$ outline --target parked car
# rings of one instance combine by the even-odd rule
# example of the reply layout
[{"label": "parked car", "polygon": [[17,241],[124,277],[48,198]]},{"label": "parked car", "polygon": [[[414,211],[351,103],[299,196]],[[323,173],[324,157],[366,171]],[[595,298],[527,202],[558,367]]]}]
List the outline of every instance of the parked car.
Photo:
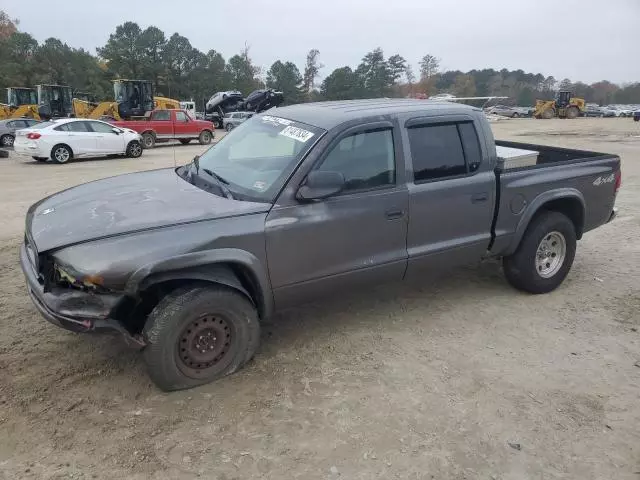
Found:
[{"label": "parked car", "polygon": [[605,117],[625,117],[626,115],[625,111],[621,110],[614,106],[606,106],[601,108],[603,112]]},{"label": "parked car", "polygon": [[604,117],[604,113],[599,105],[587,104],[583,112],[583,116],[588,117]]},{"label": "parked car", "polygon": [[[142,346],[149,375],[162,390],[191,388],[235,372],[255,354],[260,338],[260,324],[277,310],[331,293],[341,295],[357,287],[424,276],[425,271],[450,268],[489,256],[502,258],[506,278],[515,288],[534,294],[548,293],[562,284],[573,263],[577,242],[585,233],[615,218],[614,202],[621,182],[620,157],[610,154],[494,140],[484,112],[462,104],[382,99],[298,105],[277,109],[277,115],[259,114],[185,166],[110,177],[72,188],[43,199],[29,208],[20,259],[32,301],[43,316],[54,324],[78,332],[117,331]],[[534,161],[513,166],[497,156],[497,148],[533,150]]]},{"label": "parked car", "polygon": [[253,112],[233,112],[224,115],[226,116],[223,119],[223,126],[227,132],[231,130],[250,118],[256,113]]},{"label": "parked car", "polygon": [[531,116],[533,110],[526,107],[519,107],[500,105],[497,105],[489,107],[485,110],[487,113],[515,118],[522,117]]},{"label": "parked car", "polygon": [[30,119],[7,119],[5,120],[0,120],[0,147],[11,147],[14,143],[16,129],[28,128],[40,122],[38,120]]},{"label": "parked car", "polygon": [[108,123],[98,120],[76,119],[60,119],[36,124],[28,128],[17,131],[14,146],[16,153],[30,156],[39,161],[44,162],[50,159],[58,163],[65,163],[74,158],[114,155],[124,155],[134,158],[140,157],[142,153],[141,135],[130,129],[116,127]]},{"label": "parked car", "polygon": [[131,129],[141,134],[144,148],[153,148],[157,142],[165,142],[171,140],[178,140],[183,144],[189,144],[192,140],[197,139],[201,145],[205,145],[210,144],[215,135],[215,130],[211,122],[192,118],[186,111],[178,109],[167,109],[165,110],[154,110],[148,119],[142,120],[135,120],[115,121],[111,122],[112,125]]}]

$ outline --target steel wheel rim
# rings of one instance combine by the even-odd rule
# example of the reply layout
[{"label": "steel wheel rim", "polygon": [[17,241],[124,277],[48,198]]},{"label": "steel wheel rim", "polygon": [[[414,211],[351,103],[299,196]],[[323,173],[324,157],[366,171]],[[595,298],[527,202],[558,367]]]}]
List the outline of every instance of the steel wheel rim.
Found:
[{"label": "steel wheel rim", "polygon": [[561,268],[564,263],[567,251],[566,240],[563,234],[557,231],[553,231],[545,235],[541,241],[536,251],[535,266],[537,273],[543,278],[549,278],[554,276]]},{"label": "steel wheel rim", "polygon": [[146,136],[144,139],[145,146],[150,148],[153,143],[153,138],[150,136]]},{"label": "steel wheel rim", "polygon": [[54,154],[56,160],[60,162],[64,162],[68,161],[69,157],[69,153],[67,149],[63,147],[57,148]]},{"label": "steel wheel rim", "polygon": [[179,335],[176,347],[176,358],[179,368],[185,375],[196,378],[205,376],[207,371],[222,364],[229,358],[233,344],[233,330],[225,318],[219,315],[205,314],[189,322]]},{"label": "steel wheel rim", "polygon": [[5,146],[9,147],[13,145],[14,141],[13,137],[12,137],[9,135],[8,135],[2,138],[2,144]]},{"label": "steel wheel rim", "polygon": [[203,138],[203,142],[206,143],[210,141],[210,137],[208,133],[206,132],[204,132],[202,138]]},{"label": "steel wheel rim", "polygon": [[135,157],[139,156],[142,150],[142,147],[138,144],[133,144],[131,148],[132,155]]}]

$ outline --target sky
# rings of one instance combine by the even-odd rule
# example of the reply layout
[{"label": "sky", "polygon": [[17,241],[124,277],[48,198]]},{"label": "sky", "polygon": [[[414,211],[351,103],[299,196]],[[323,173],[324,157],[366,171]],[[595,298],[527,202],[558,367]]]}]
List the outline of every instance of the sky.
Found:
[{"label": "sky", "polygon": [[302,71],[307,53],[312,47],[320,50],[321,76],[326,76],[335,68],[347,65],[355,68],[365,53],[380,46],[388,57],[399,52],[417,71],[420,58],[428,53],[441,59],[441,70],[500,69],[516,69],[589,83],[605,79],[619,83],[640,81],[640,60],[638,33],[640,26],[640,0],[317,0],[313,1],[273,0],[186,0],[180,3],[173,0],[63,0],[0,0],[0,8],[20,21],[20,29],[31,34],[39,41],[55,36],[75,48],[84,48],[95,54],[96,47],[103,46],[116,26],[127,21],[134,21],[144,28],[150,25],[158,26],[168,36],[176,32],[188,38],[193,46],[205,52],[213,48],[227,58],[241,51],[248,43],[252,60],[266,71],[276,59],[293,61]]}]

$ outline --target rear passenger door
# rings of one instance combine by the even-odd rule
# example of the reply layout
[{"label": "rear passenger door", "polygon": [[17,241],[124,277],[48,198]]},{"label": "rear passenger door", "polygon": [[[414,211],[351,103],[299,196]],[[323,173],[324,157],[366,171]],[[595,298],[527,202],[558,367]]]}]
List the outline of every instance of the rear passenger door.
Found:
[{"label": "rear passenger door", "polygon": [[409,221],[407,245],[409,257],[408,276],[412,276],[424,267],[439,266],[451,266],[479,260],[489,246],[495,199],[496,182],[494,171],[481,159],[488,158],[471,117],[458,116],[409,119],[405,133],[409,147],[407,163],[411,171],[407,173],[409,177]]},{"label": "rear passenger door", "polygon": [[69,145],[73,152],[74,156],[83,155],[89,155],[96,154],[97,148],[97,139],[95,134],[89,126],[89,122],[85,121],[73,121],[63,125],[68,133],[69,141]]}]

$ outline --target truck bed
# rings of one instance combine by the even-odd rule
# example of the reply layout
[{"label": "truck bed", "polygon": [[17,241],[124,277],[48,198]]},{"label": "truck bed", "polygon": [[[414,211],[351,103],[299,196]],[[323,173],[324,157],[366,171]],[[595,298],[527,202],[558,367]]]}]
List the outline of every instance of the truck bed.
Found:
[{"label": "truck bed", "polygon": [[616,177],[620,170],[620,158],[615,155],[589,151],[506,141],[495,141],[496,145],[540,152],[536,165],[502,170],[496,167],[497,199],[492,232],[493,240],[490,250],[492,255],[507,255],[512,253],[513,246],[518,244],[517,238],[522,235],[531,218],[529,212],[533,215],[540,207],[562,199],[562,208],[565,214],[576,219],[582,226],[577,233],[579,239],[584,233],[609,221],[615,203]]},{"label": "truck bed", "polygon": [[613,155],[597,152],[557,147],[519,142],[495,140],[496,146],[501,146],[526,150],[531,150],[539,152],[537,164],[536,166],[521,167],[527,169],[543,167],[552,164],[572,162],[580,162],[593,160],[598,157],[609,158]]}]

